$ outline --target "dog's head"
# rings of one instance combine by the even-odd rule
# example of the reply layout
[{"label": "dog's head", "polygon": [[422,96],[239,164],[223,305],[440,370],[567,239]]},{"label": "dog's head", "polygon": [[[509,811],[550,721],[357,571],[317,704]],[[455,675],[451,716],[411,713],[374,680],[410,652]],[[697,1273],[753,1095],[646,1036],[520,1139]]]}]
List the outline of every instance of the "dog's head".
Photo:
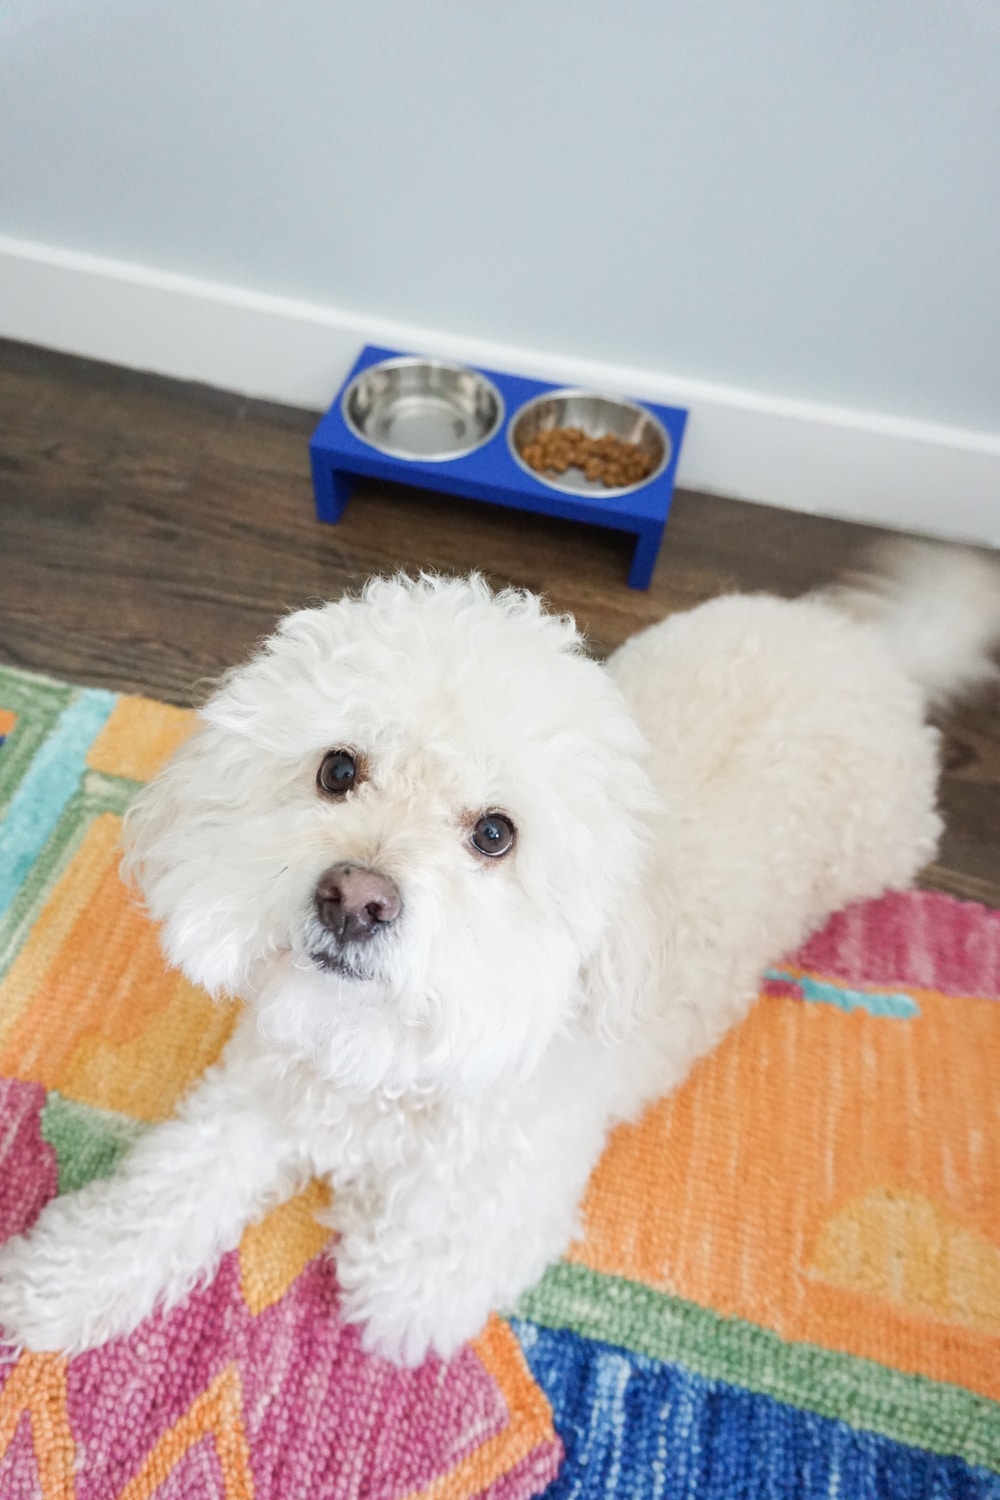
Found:
[{"label": "dog's head", "polygon": [[493,595],[481,580],[395,579],[372,582],[361,596],[289,616],[250,664],[228,675],[202,712],[202,725],[162,774],[139,796],[127,820],[128,866],[142,888],[170,959],[212,992],[239,992],[256,1008],[263,1033],[307,1056],[324,1075],[362,1088],[479,1087],[510,1069],[531,1069],[555,1034],[594,1002],[584,977],[603,946],[618,941],[620,998],[603,1000],[611,1010],[629,995],[627,926],[641,897],[645,821],[651,802],[640,736],[612,680],[584,653],[572,620],[546,614],[535,597],[515,590]]}]

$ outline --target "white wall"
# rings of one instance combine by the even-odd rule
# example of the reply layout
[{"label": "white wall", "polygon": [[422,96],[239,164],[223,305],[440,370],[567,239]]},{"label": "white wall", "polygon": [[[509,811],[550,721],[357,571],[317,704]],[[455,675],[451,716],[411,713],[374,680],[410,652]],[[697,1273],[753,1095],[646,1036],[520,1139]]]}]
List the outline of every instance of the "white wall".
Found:
[{"label": "white wall", "polygon": [[[210,312],[226,299],[258,312],[273,297],[330,338],[331,358],[305,381],[318,406],[333,391],[349,340],[385,319],[433,345],[493,349],[560,374],[578,362],[630,380],[632,392],[691,400],[693,465],[681,478],[757,498],[809,505],[999,538],[1000,420],[1000,14],[994,0],[588,0],[141,0],[3,0],[0,24],[0,332],[176,372],[218,378]],[[841,434],[836,480],[796,490],[801,470],[832,461],[811,448],[804,466],[791,429],[760,431],[769,455],[721,455],[734,430],[711,420],[726,400],[743,410],[812,417]],[[844,443],[860,430],[936,447],[938,462],[918,516],[880,512],[874,481],[893,489],[892,455],[874,476]],[[88,275],[204,301],[188,347],[177,353],[178,330],[112,299],[99,327],[84,291]],[[260,323],[261,358],[241,357],[242,383],[262,394],[302,400],[297,382],[267,377],[278,356]]]}]

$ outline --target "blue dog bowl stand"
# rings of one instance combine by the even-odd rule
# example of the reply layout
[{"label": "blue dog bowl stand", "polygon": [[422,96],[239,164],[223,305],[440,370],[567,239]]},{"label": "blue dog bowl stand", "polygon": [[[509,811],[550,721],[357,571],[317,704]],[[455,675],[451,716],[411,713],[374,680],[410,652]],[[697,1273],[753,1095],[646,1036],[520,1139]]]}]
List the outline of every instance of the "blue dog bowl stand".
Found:
[{"label": "blue dog bowl stand", "polygon": [[504,415],[496,433],[485,444],[461,456],[445,460],[406,459],[381,452],[357,437],[347,425],[342,410],[343,393],[358,374],[375,364],[399,356],[401,352],[366,345],[316,429],[309,445],[317,518],[333,524],[340,519],[356,477],[379,479],[633,533],[636,539],[628,581],[630,588],[645,589],[649,586],[672,501],[677,466],[687,418],[686,410],[639,402],[664,425],[670,440],[669,462],[659,475],[631,493],[616,496],[598,491],[575,495],[549,487],[519,466],[508,446],[508,426],[526,401],[566,387],[486,370],[479,371],[495,386],[504,403]]}]

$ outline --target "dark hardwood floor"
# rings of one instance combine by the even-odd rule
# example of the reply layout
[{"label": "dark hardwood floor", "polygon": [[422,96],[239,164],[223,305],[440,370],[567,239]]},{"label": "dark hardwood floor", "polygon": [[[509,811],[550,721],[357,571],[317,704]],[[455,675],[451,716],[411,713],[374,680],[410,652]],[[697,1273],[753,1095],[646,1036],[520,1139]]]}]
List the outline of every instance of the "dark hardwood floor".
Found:
[{"label": "dark hardwood floor", "polygon": [[[394,569],[481,570],[493,581],[526,585],[577,616],[598,652],[605,652],[639,627],[727,590],[762,588],[790,596],[825,581],[855,558],[875,533],[847,523],[695,494],[678,493],[652,586],[646,594],[626,588],[630,540],[614,533],[391,486],[360,484],[339,526],[320,525],[313,517],[307,446],[317,415],[0,341],[0,661],[87,684],[143,692],[185,705],[198,696],[200,682],[240,660],[285,609],[356,586],[373,572]],[[939,860],[924,877],[928,885],[1000,906],[1000,707],[994,698],[947,721],[942,801],[948,828]]]}]

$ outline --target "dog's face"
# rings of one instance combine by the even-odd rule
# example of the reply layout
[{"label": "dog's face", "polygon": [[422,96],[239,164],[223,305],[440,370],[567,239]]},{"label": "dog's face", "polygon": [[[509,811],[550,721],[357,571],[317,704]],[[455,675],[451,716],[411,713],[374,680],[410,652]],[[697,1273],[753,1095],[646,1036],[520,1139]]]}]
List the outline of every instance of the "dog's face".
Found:
[{"label": "dog's face", "polygon": [[493,596],[480,580],[376,580],[362,597],[290,615],[255,659],[228,677],[203,712],[204,724],[161,776],[142,793],[128,819],[129,860],[171,959],[209,990],[242,993],[256,1008],[264,1034],[307,1056],[324,1075],[361,1088],[477,1088],[511,1070],[532,1068],[556,1032],[579,1018],[583,971],[639,898],[649,792],[640,737],[617,690],[600,666],[583,656],[572,622],[544,614],[534,597],[514,592]]}]

